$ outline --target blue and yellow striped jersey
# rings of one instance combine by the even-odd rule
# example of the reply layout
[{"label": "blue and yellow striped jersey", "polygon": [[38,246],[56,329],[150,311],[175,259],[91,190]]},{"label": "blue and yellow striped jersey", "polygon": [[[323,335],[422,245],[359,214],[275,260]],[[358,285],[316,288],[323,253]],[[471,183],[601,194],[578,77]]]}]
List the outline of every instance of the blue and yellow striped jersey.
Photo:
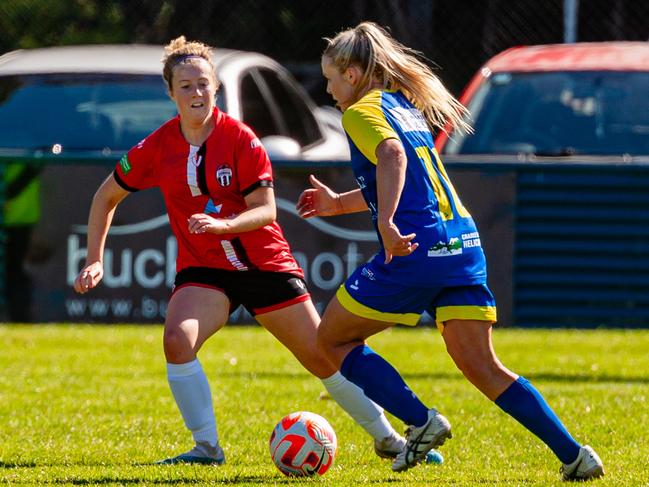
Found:
[{"label": "blue and yellow striped jersey", "polygon": [[394,258],[393,262],[382,268],[382,251],[373,262],[374,272],[388,272],[390,279],[400,282],[427,285],[466,285],[486,282],[486,266],[479,236],[473,220],[461,202],[445,170],[434,144],[432,135],[421,112],[399,91],[373,90],[343,112],[342,124],[349,139],[353,173],[371,212],[375,228],[377,219],[376,149],[383,140],[394,138],[401,141],[407,157],[405,183],[393,221],[403,235],[415,233],[419,247],[411,256]]}]

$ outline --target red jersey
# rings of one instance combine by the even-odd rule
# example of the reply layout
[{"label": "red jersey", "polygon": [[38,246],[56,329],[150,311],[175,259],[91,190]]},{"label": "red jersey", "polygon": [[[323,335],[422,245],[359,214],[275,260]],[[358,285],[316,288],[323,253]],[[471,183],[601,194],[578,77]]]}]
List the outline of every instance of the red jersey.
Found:
[{"label": "red jersey", "polygon": [[190,216],[197,213],[205,213],[215,218],[228,218],[243,212],[247,207],[244,197],[259,187],[272,187],[272,170],[269,158],[256,135],[247,126],[215,108],[213,115],[215,128],[201,147],[190,145],[182,136],[179,117],[171,119],[130,150],[118,163],[114,172],[115,180],[126,190],[135,191],[158,186],[164,197],[172,230],[178,242],[177,271],[187,267],[203,267],[244,271],[256,269],[264,271],[288,272],[303,278],[303,272],[295,260],[277,222],[252,231],[233,234],[190,234],[187,223]]}]

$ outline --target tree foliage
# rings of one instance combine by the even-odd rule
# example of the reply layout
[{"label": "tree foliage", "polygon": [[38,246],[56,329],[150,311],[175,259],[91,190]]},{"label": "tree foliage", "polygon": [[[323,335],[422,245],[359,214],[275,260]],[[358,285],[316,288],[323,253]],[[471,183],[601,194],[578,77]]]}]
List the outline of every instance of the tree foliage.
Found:
[{"label": "tree foliage", "polygon": [[[363,20],[372,20],[388,27],[397,39],[420,51],[442,68],[438,73],[456,93],[487,58],[513,45],[554,43],[563,41],[564,0],[453,0],[102,0],[0,0],[0,53],[20,48],[89,43],[144,43],[163,44],[183,33],[188,39],[202,41],[217,47],[260,51],[294,67],[309,65],[312,72],[317,70],[319,56],[324,46],[323,37],[330,36]],[[649,3],[635,0],[591,0],[579,3],[578,40],[647,40],[649,36]]]}]

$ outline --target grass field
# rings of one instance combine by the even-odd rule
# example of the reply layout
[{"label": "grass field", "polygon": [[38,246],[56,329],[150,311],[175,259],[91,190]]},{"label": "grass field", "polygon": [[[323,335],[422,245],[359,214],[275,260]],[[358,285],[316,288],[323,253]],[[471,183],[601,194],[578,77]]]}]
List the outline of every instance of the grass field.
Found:
[{"label": "grass field", "polygon": [[[370,344],[394,363],[424,402],[441,410],[452,421],[454,438],[441,448],[446,460],[443,465],[421,465],[403,474],[391,473],[390,464],[373,455],[370,438],[345,415],[333,401],[320,398],[323,389],[320,382],[308,375],[284,349],[259,327],[226,327],[209,341],[199,356],[211,382],[219,429],[228,462],[224,467],[151,465],[152,461],[187,450],[192,444],[168,389],[161,346],[162,327],[156,326],[0,326],[0,484],[111,485],[202,485],[212,483],[240,485],[436,485],[440,486],[513,485],[559,485],[558,462],[549,449],[473,389],[454,368],[436,331],[429,329],[394,329],[374,338]],[[495,343],[503,363],[536,383],[576,438],[595,447],[606,465],[607,476],[593,484],[604,486],[649,485],[649,442],[646,438],[649,419],[649,331],[529,331],[497,329]],[[285,413],[306,409],[324,415],[338,432],[339,448],[335,465],[323,478],[303,480],[285,478],[273,465],[268,454],[268,438],[274,425]]]}]

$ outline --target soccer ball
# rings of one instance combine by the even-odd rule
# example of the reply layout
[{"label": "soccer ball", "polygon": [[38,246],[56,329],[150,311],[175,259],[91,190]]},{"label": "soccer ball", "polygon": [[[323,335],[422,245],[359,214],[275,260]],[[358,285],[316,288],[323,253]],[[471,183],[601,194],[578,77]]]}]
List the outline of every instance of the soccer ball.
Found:
[{"label": "soccer ball", "polygon": [[269,443],[271,458],[279,470],[287,476],[305,476],[322,475],[332,466],[337,450],[337,440],[335,432],[326,419],[314,413],[304,411],[291,413],[280,420],[272,432]]}]

